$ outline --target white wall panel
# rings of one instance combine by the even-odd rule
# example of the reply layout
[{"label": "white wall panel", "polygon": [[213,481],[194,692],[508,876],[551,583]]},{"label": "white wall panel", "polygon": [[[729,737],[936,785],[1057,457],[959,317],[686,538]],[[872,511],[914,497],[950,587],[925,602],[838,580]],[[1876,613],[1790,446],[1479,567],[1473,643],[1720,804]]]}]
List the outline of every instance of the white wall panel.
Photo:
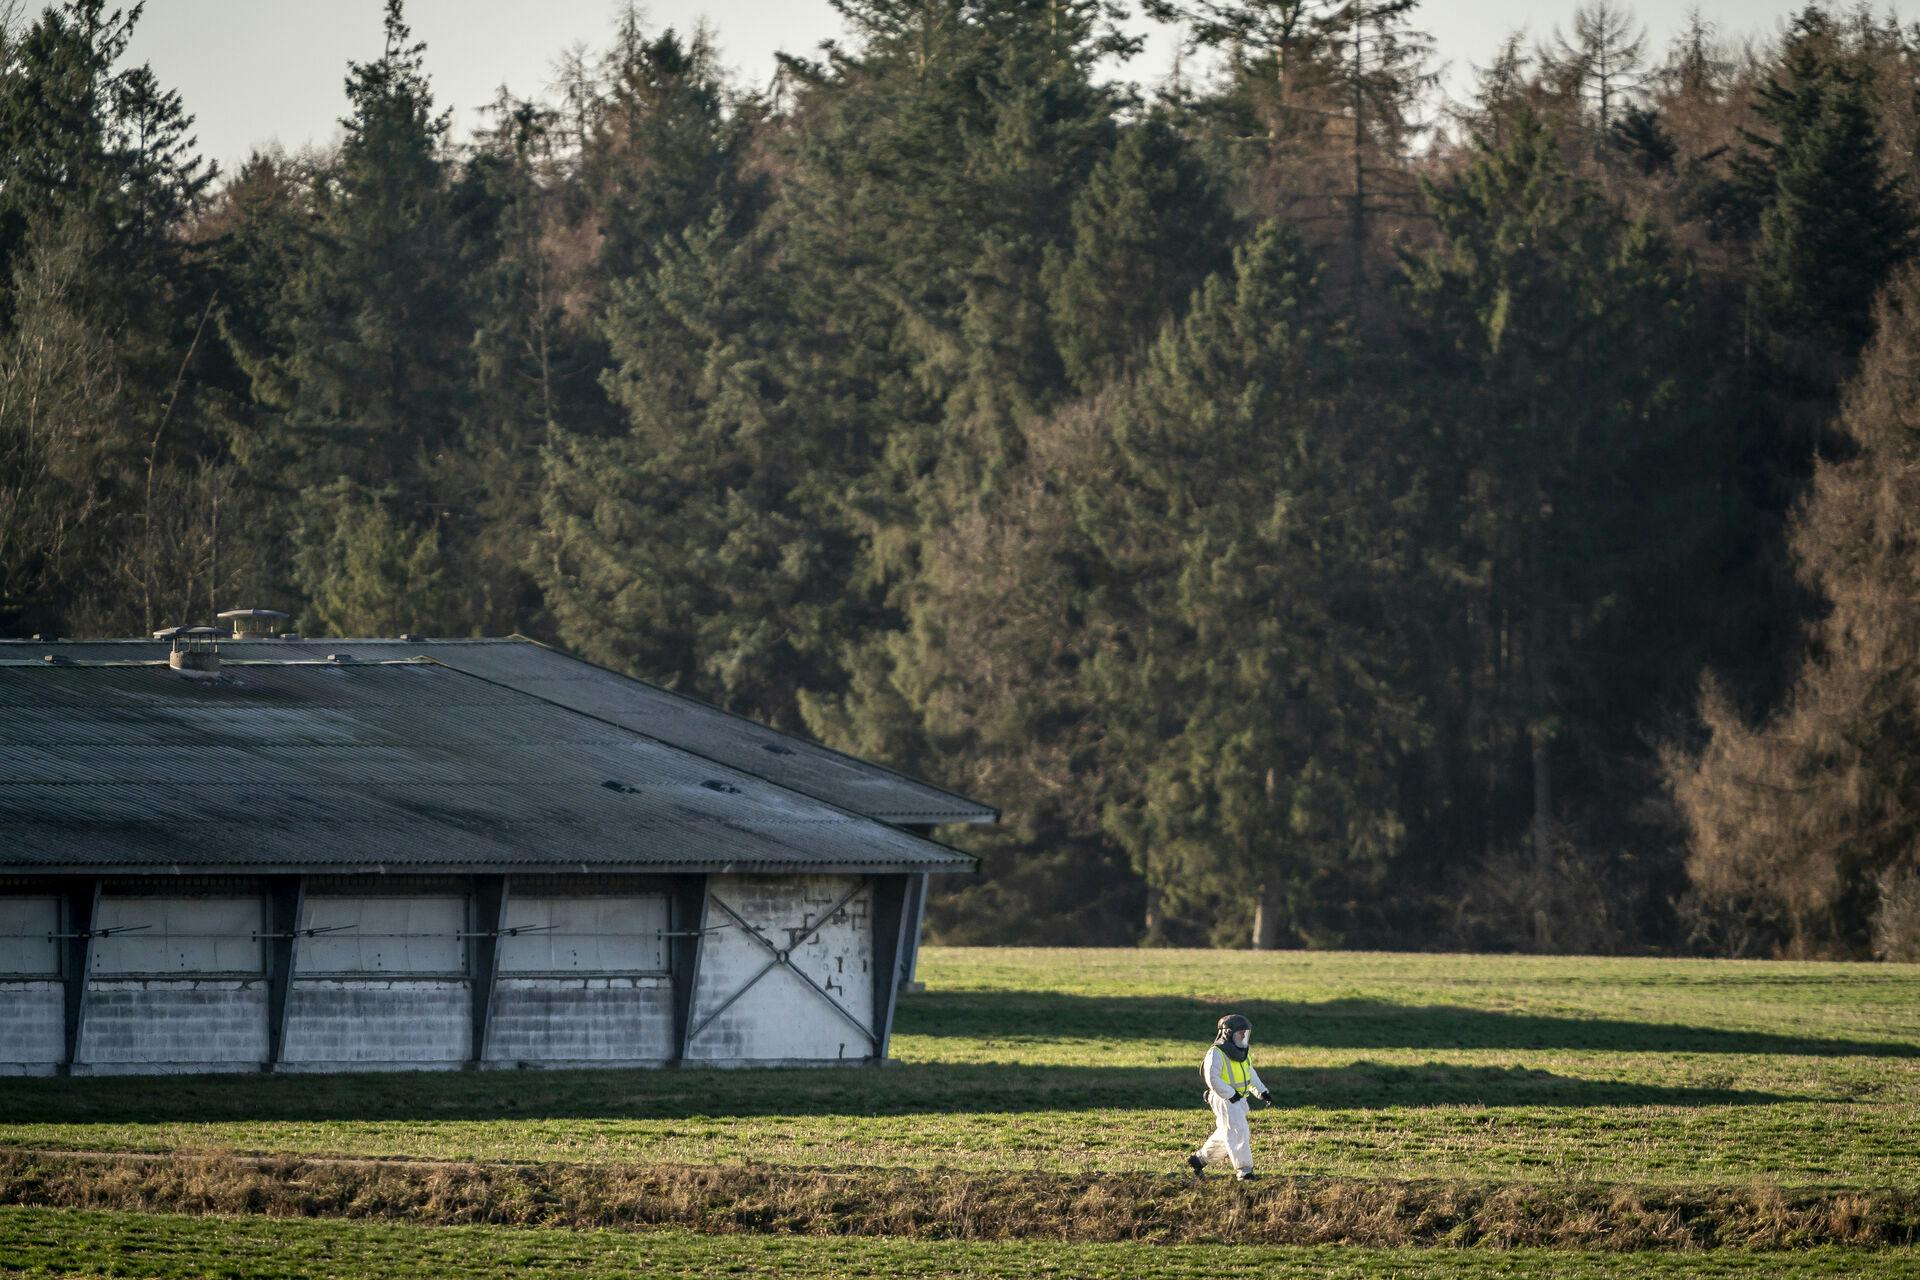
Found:
[{"label": "white wall panel", "polygon": [[95,976],[153,974],[257,974],[263,972],[263,899],[256,897],[106,897],[102,898],[95,922],[96,930],[127,930],[96,938],[93,944],[93,972]]},{"label": "white wall panel", "polygon": [[662,973],[666,972],[668,909],[665,895],[613,897],[528,897],[508,892],[505,927],[538,930],[499,939],[499,968],[501,973],[573,973],[614,974]]},{"label": "white wall panel", "polygon": [[296,970],[301,974],[423,974],[459,974],[465,970],[465,941],[459,936],[467,926],[466,898],[458,896],[308,896],[304,903],[300,928],[336,930],[298,938]]},{"label": "white wall panel", "polygon": [[60,945],[51,935],[60,932],[60,901],[53,896],[38,897],[0,896],[0,974],[9,975],[57,976],[60,969]]},{"label": "white wall panel", "polygon": [[[690,1041],[688,1057],[708,1061],[862,1060],[875,1054],[873,1043],[848,1020],[873,1028],[871,888],[862,889],[837,909],[835,905],[861,882],[852,876],[713,876],[707,925],[716,930],[705,937],[692,1009],[692,1025],[706,1024]],[[754,980],[772,957],[767,948],[748,936],[715,904],[724,902],[774,948],[788,950],[792,969],[781,964]],[[818,924],[796,948],[792,939]]]}]

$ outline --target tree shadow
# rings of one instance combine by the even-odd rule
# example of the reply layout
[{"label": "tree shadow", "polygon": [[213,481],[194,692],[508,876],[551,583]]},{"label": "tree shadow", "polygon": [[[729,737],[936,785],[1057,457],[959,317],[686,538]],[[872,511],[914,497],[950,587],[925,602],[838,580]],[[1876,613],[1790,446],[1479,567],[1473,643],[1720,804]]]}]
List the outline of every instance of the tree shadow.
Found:
[{"label": "tree shadow", "polygon": [[1095,997],[1056,993],[985,991],[937,991],[912,995],[901,1002],[896,1034],[1006,1040],[1012,1027],[1029,1028],[1028,1037],[1047,1040],[1186,1040],[1204,1046],[1223,1012],[1241,1012],[1254,1023],[1256,1054],[1288,1048],[1566,1050],[1828,1056],[1920,1057],[1920,1044],[1785,1035],[1664,1023],[1503,1012],[1442,1005],[1415,1005],[1356,998],[1310,1003],[1252,1000],[1226,1005],[1194,998],[1131,996]]},{"label": "tree shadow", "polygon": [[[1179,1067],[1048,1066],[927,1063],[864,1069],[636,1070],[417,1073],[305,1076],[174,1076],[160,1080],[125,1077],[0,1080],[0,1124],[94,1124],[638,1120],[827,1115],[894,1116],[1200,1109],[1203,1087],[1195,1063]],[[1340,1110],[1423,1107],[1591,1107],[1764,1105],[1806,1099],[1760,1091],[1593,1080],[1519,1066],[1403,1065],[1359,1061],[1331,1068],[1273,1066],[1261,1072],[1280,1109],[1318,1108]]]}]

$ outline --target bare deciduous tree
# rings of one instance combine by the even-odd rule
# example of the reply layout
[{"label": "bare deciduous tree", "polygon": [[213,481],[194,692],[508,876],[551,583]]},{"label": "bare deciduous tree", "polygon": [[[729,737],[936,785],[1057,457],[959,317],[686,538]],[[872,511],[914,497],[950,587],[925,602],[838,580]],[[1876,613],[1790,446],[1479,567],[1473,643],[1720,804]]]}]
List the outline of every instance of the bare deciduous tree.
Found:
[{"label": "bare deciduous tree", "polygon": [[1700,753],[1668,752],[1668,777],[1691,832],[1690,877],[1707,905],[1753,917],[1773,930],[1775,944],[1792,954],[1864,954],[1890,869],[1913,866],[1920,839],[1920,526],[1920,274],[1909,269],[1894,281],[1878,307],[1878,332],[1846,397],[1836,429],[1850,448],[1846,456],[1820,463],[1791,541],[1801,574],[1831,605],[1814,630],[1809,653],[1781,711],[1759,725],[1750,724],[1710,683],[1700,703],[1709,738]]},{"label": "bare deciduous tree", "polygon": [[103,434],[121,390],[117,363],[111,357],[112,337],[90,325],[69,303],[86,268],[88,241],[54,234],[36,238],[16,279],[14,327],[0,342],[0,620],[16,624],[46,613],[44,593],[62,581],[64,568],[101,514],[101,495],[77,460]]},{"label": "bare deciduous tree", "polygon": [[1640,90],[1645,82],[1645,33],[1630,9],[1612,0],[1588,0],[1575,10],[1570,37],[1557,30],[1538,56],[1546,76],[1592,111],[1602,132],[1612,123],[1623,101]]}]

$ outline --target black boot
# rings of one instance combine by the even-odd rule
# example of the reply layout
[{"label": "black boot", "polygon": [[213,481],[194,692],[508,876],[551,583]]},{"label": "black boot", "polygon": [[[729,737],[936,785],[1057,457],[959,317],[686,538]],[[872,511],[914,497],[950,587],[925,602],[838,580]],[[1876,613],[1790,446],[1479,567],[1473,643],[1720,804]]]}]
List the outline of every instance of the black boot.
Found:
[{"label": "black boot", "polygon": [[1190,1154],[1185,1161],[1187,1165],[1196,1179],[1203,1177],[1207,1163],[1196,1154]]}]

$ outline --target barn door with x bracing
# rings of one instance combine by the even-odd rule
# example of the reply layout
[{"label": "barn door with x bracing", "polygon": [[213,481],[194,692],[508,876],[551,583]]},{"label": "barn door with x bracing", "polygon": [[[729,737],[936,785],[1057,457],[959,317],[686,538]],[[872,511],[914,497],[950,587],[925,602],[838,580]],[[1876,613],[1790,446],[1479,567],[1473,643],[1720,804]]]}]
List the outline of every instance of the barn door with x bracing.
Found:
[{"label": "barn door with x bracing", "polygon": [[876,1016],[874,979],[874,882],[869,878],[843,876],[713,877],[709,882],[706,928],[690,1019],[687,1058],[704,1061],[755,1061],[864,1059],[882,1052],[884,1033]]}]

